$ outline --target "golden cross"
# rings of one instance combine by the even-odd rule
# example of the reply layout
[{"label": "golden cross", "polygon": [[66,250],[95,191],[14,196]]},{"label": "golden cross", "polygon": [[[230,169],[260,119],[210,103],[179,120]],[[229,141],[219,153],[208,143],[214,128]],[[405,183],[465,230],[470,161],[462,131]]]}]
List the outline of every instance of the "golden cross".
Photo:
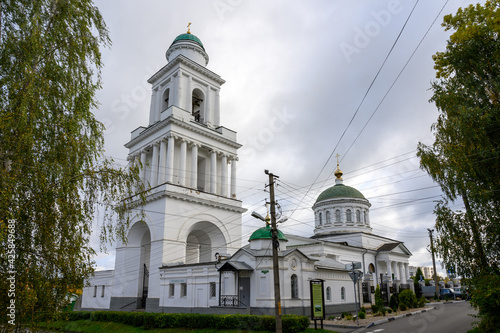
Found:
[{"label": "golden cross", "polygon": [[339,156],[341,155],[337,154],[336,153],[337,161],[337,165],[339,165]]},{"label": "golden cross", "polygon": [[188,29],[187,33],[190,34],[191,32],[190,33],[190,28],[191,22],[189,22],[187,26],[188,28]]}]

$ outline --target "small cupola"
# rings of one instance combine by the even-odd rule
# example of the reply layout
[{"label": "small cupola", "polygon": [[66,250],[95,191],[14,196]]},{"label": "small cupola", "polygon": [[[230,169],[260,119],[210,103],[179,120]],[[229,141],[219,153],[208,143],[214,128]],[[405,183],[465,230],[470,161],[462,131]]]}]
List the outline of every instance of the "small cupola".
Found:
[{"label": "small cupola", "polygon": [[[252,233],[249,239],[250,248],[254,250],[263,250],[272,249],[272,229],[270,225],[270,218],[268,214],[266,217],[266,226],[258,229]],[[278,235],[278,239],[280,243],[280,250],[286,250],[286,243],[288,240],[284,234],[278,229],[277,231]]]},{"label": "small cupola", "polygon": [[208,65],[209,59],[208,55],[205,51],[204,47],[201,41],[197,36],[193,35],[190,31],[190,27],[191,23],[189,23],[187,32],[177,36],[172,43],[168,49],[166,53],[166,58],[168,62],[176,58],[177,56],[182,55],[195,62],[205,67]]},{"label": "small cupola", "polygon": [[337,168],[335,172],[335,185],[323,191],[318,197],[312,208],[315,215],[315,228],[314,230],[315,236],[341,233],[364,232],[371,233],[369,217],[369,209],[371,205],[361,192],[350,186],[344,185],[342,177],[344,173],[340,170],[339,163],[337,163]]}]

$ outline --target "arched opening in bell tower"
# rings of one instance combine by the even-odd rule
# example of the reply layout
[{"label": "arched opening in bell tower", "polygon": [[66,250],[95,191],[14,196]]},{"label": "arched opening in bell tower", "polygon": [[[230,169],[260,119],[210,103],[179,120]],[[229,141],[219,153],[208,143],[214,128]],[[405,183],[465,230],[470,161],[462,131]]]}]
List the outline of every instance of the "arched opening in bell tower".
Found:
[{"label": "arched opening in bell tower", "polygon": [[193,90],[192,95],[192,114],[194,118],[195,121],[203,123],[204,121],[204,95],[202,91],[197,88]]},{"label": "arched opening in bell tower", "polygon": [[168,88],[163,92],[162,99],[162,106],[160,111],[162,112],[166,110],[170,105],[170,89]]},{"label": "arched opening in bell tower", "polygon": [[214,259],[215,253],[226,253],[226,241],[224,236],[219,228],[211,222],[201,221],[203,222],[198,222],[192,226],[186,240],[186,264],[199,263],[213,261]]},{"label": "arched opening in bell tower", "polygon": [[151,234],[148,226],[145,222],[141,221],[135,223],[131,228],[127,237],[128,241],[127,247],[139,249],[135,252],[138,260],[136,261],[131,257],[129,257],[130,263],[136,262],[138,265],[139,266],[137,270],[138,274],[137,281],[137,297],[141,300],[137,303],[138,308],[145,308],[146,300],[148,296],[149,276],[151,253]]}]

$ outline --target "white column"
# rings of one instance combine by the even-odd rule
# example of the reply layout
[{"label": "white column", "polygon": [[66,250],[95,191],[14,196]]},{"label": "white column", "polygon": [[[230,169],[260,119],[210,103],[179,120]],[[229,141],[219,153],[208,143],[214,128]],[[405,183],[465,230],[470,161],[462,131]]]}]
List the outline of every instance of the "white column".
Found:
[{"label": "white column", "polygon": [[146,152],[147,151],[143,150],[141,152],[141,173],[140,173],[144,186],[147,187],[146,178]]},{"label": "white column", "polygon": [[180,153],[179,180],[179,184],[183,186],[185,186],[186,172],[186,162],[187,148],[187,144],[186,140],[182,139],[181,140]]},{"label": "white column", "polygon": [[408,263],[404,263],[405,276],[406,280],[409,280],[410,278],[409,269],[409,265]]},{"label": "white column", "polygon": [[166,166],[167,143],[167,142],[164,138],[160,142],[159,162],[158,173],[158,184],[162,184],[165,182]]},{"label": "white column", "polygon": [[392,264],[390,260],[388,259],[385,260],[387,269],[387,274],[391,279],[392,273],[392,266],[391,266]]},{"label": "white column", "polygon": [[236,173],[237,175],[236,166],[237,157],[234,157],[231,162],[231,184],[230,195],[232,198],[236,198]]},{"label": "white column", "polygon": [[198,178],[197,180],[198,172],[198,146],[195,142],[192,145],[192,152],[191,150],[192,155],[192,159],[191,164],[192,162],[191,169],[191,188],[196,189],[197,189],[197,184]]},{"label": "white column", "polygon": [[215,127],[219,127],[220,125],[220,91],[218,88],[215,92],[215,98],[214,117],[214,125]]},{"label": "white column", "polygon": [[153,89],[152,92],[150,105],[150,109],[149,124],[152,125],[155,121],[155,114],[156,110],[155,106],[157,98],[156,99],[157,93],[157,89]]},{"label": "white column", "polygon": [[209,123],[213,125],[213,115],[211,111],[210,103],[211,97],[210,98],[211,93],[211,89],[210,86],[207,86],[207,92],[205,101],[204,106],[204,117],[205,123]]},{"label": "white column", "polygon": [[171,183],[173,182],[174,156],[174,148],[175,142],[174,135],[173,137],[172,135],[168,137],[167,152],[167,156],[166,163],[167,161],[166,174],[166,181]]},{"label": "white column", "polygon": [[211,161],[210,180],[210,193],[215,194],[216,192],[216,185],[217,165],[217,154],[215,150],[212,150],[211,153]]},{"label": "white column", "polygon": [[180,108],[182,108],[182,99],[181,101],[182,95],[181,78],[182,74],[181,70],[179,70],[174,78],[174,90],[175,90],[173,95],[174,99],[173,104],[174,105]]},{"label": "white column", "polygon": [[[129,165],[129,169],[133,169],[135,166],[137,162],[137,158],[136,155],[129,155],[127,159],[130,161]],[[133,186],[133,191],[136,192],[138,188],[136,187],[138,186]]]},{"label": "white column", "polygon": [[221,160],[221,195],[223,196],[227,196],[227,191],[228,187],[227,180],[228,173],[227,164],[227,156],[223,154]]},{"label": "white column", "polygon": [[187,78],[187,82],[186,101],[186,106],[185,110],[192,114],[192,76],[188,76]]},{"label": "white column", "polygon": [[159,150],[159,144],[154,142],[153,147],[152,165],[151,176],[151,186],[154,187],[158,185],[158,170]]},{"label": "white column", "polygon": [[163,110],[163,92],[161,88],[159,87],[156,92],[156,106],[155,104],[156,116],[155,121],[160,121],[161,117],[161,114]]}]

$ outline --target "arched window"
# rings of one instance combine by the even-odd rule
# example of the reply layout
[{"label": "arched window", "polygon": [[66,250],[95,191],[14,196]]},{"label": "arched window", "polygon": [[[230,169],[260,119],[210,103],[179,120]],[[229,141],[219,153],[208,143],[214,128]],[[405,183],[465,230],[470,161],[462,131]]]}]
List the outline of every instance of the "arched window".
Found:
[{"label": "arched window", "polygon": [[343,286],[341,289],[341,300],[345,300],[345,289]]},{"label": "arched window", "polygon": [[341,221],[341,212],[338,208],[335,213],[336,217],[336,222],[340,223]]},{"label": "arched window", "polygon": [[375,272],[375,268],[372,262],[371,264],[370,262],[369,267],[369,271],[370,273],[374,273]]},{"label": "arched window", "polygon": [[162,105],[161,112],[165,110],[170,106],[170,101],[169,103],[170,97],[170,89],[166,89],[163,94],[162,100]]},{"label": "arched window", "polygon": [[323,224],[322,219],[322,214],[320,211],[319,216],[319,225],[322,225]]},{"label": "arched window", "polygon": [[326,299],[327,301],[331,301],[331,289],[332,288],[328,287],[326,289]]},{"label": "arched window", "polygon": [[359,223],[361,222],[361,212],[358,210],[356,210],[356,222]]},{"label": "arched window", "polygon": [[346,212],[346,221],[348,222],[352,222],[352,214],[350,209],[347,209]]},{"label": "arched window", "polygon": [[364,211],[364,223],[367,225],[369,225],[367,211]]},{"label": "arched window", "polygon": [[298,280],[297,275],[293,274],[291,277],[291,298],[298,298]]},{"label": "arched window", "polygon": [[330,211],[328,211],[324,214],[326,214],[326,224],[331,224],[331,222]]},{"label": "arched window", "polygon": [[205,121],[203,112],[204,110],[204,97],[203,93],[199,88],[198,90],[197,88],[193,90],[192,95],[192,116],[193,114],[195,122],[200,122],[204,123],[204,121]]}]

